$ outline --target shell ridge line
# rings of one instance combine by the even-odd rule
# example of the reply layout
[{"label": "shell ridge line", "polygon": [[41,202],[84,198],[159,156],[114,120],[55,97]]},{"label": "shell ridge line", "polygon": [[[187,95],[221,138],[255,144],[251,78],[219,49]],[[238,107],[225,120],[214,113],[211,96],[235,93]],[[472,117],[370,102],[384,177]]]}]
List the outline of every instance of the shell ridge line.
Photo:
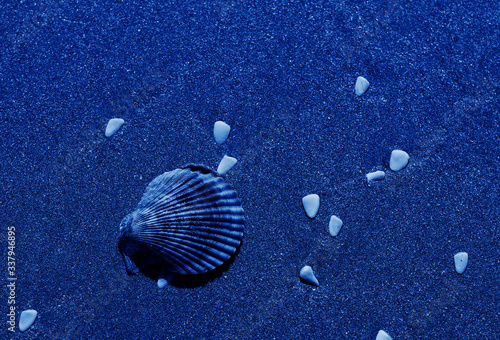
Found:
[{"label": "shell ridge line", "polygon": [[208,209],[184,210],[180,212],[175,213],[171,213],[163,215],[156,214],[156,215],[151,214],[146,216],[142,216],[137,220],[146,223],[149,221],[162,221],[181,220],[186,221],[209,220],[207,221],[220,219],[225,220],[231,220],[236,221],[241,219],[236,216],[243,216],[243,212],[238,210],[228,209],[224,207],[217,207]]},{"label": "shell ridge line", "polygon": [[222,200],[219,204],[215,205],[210,202],[201,202],[196,205],[190,205],[168,206],[163,208],[163,210],[157,208],[155,211],[149,210],[144,212],[143,216],[148,217],[153,217],[156,215],[181,216],[184,214],[189,214],[190,211],[196,211],[200,213],[208,214],[212,212],[218,211],[232,213],[238,213],[238,211],[244,211],[242,209],[235,208],[231,205],[240,204],[239,201],[232,201],[222,202]]},{"label": "shell ridge line", "polygon": [[176,204],[186,204],[193,205],[197,204],[201,202],[207,202],[216,197],[222,199],[226,199],[221,193],[220,188],[212,187],[204,187],[199,190],[195,192],[191,192],[187,193],[183,196],[176,199]]},{"label": "shell ridge line", "polygon": [[162,221],[164,220],[151,221],[146,225],[139,226],[134,230],[145,230],[149,229],[162,230],[178,230],[180,231],[184,229],[208,230],[215,232],[227,230],[229,232],[238,231],[242,232],[244,227],[240,224],[244,222],[243,216],[242,218],[236,220],[232,218],[230,219],[224,219],[225,215],[221,215],[220,219],[209,221],[205,219],[201,218],[198,220],[170,220]]},{"label": "shell ridge line", "polygon": [[177,272],[183,273],[185,271],[190,272],[196,268],[204,268],[195,264],[191,263],[193,260],[186,256],[182,256],[179,252],[175,250],[177,246],[176,244],[168,245],[170,244],[156,244],[159,242],[155,239],[151,244],[150,251],[161,257],[165,260],[171,265],[175,267],[181,269]]},{"label": "shell ridge line", "polygon": [[200,265],[193,264],[191,260],[187,259],[188,258],[181,257],[177,254],[172,254],[166,258],[160,254],[160,256],[164,258],[167,264],[167,269],[172,272],[175,272],[183,274],[192,274],[201,273],[205,272],[205,268]]},{"label": "shell ridge line", "polygon": [[181,268],[189,274],[197,268],[204,272],[208,269],[214,268],[223,262],[217,261],[213,264],[207,262],[207,256],[204,254],[201,256],[193,254],[185,249],[180,248],[177,244],[174,248],[169,249],[162,246],[159,246],[154,250],[157,254],[166,259],[177,259],[178,264]]},{"label": "shell ridge line", "polygon": [[167,237],[163,238],[156,234],[154,235],[142,234],[138,239],[139,241],[147,243],[153,246],[152,250],[159,254],[169,254],[176,253],[192,260],[200,259],[211,258],[213,254],[221,255],[222,254],[221,259],[217,259],[219,264],[230,257],[236,248],[232,246],[220,247],[222,243],[221,243],[219,238],[217,249],[219,252],[213,252],[215,248],[205,245],[206,240],[194,238],[192,239],[200,243],[191,242],[185,238],[175,237]]},{"label": "shell ridge line", "polygon": [[217,249],[222,249],[234,248],[238,246],[240,242],[235,240],[234,236],[240,236],[238,235],[231,235],[208,233],[208,232],[203,235],[201,232],[194,235],[191,233],[163,232],[159,233],[143,233],[138,240],[145,242],[154,243],[156,238],[161,238],[165,243],[178,244],[189,244],[194,246],[199,245],[210,245]]},{"label": "shell ridge line", "polygon": [[[170,206],[174,208],[180,204],[180,203],[177,198],[176,200],[175,198],[179,191],[173,191],[165,193],[161,193],[157,195],[153,195],[150,199],[155,204],[150,204],[146,207],[144,207],[144,211],[153,213],[165,208],[163,208],[165,203],[165,207]],[[145,198],[147,194],[148,193],[145,193]]]},{"label": "shell ridge line", "polygon": [[204,183],[202,178],[198,178],[189,176],[185,176],[185,181],[183,181],[173,190],[169,191],[170,196],[176,196],[178,200],[179,199],[184,195],[188,194],[197,190],[198,190],[203,187]]},{"label": "shell ridge line", "polygon": [[[151,207],[145,208],[143,212],[144,216],[152,217],[160,211],[165,215],[170,211],[188,211],[194,207],[198,210],[202,210],[209,206],[225,207],[226,206],[233,207],[236,205],[241,205],[241,201],[237,197],[228,199],[216,192],[214,192],[213,195],[207,196],[195,197],[188,205],[183,202],[177,202],[173,200],[168,201],[164,204],[162,199],[154,208]],[[216,203],[212,203],[215,199]],[[235,208],[234,212],[235,210],[239,208]]]},{"label": "shell ridge line", "polygon": [[189,201],[191,204],[195,204],[190,200],[194,200],[197,198],[205,199],[206,200],[213,196],[220,195],[220,193],[223,188],[219,187],[213,185],[209,186],[204,183],[200,180],[199,185],[193,186],[188,189],[175,193],[176,195],[176,202],[184,204]]},{"label": "shell ridge line", "polygon": [[[190,266],[192,265],[188,262],[190,261],[197,262],[202,262],[204,268],[210,267],[214,268],[222,263],[230,257],[227,252],[219,251],[221,252],[214,252],[208,253],[204,251],[206,247],[200,249],[196,249],[193,245],[189,244],[176,243],[174,248],[167,248],[160,246],[155,250],[159,255],[163,255],[172,256],[173,254],[177,254],[177,258],[182,258],[190,260],[186,263]],[[232,255],[232,252],[228,253]]]},{"label": "shell ridge line", "polygon": [[[196,273],[196,271],[203,272],[204,267],[192,263],[193,261],[167,248],[168,249],[161,249],[159,253],[155,252],[166,261],[170,269],[175,268],[175,270],[170,271],[181,273]],[[161,253],[165,252],[166,254]]]},{"label": "shell ridge line", "polygon": [[[204,264],[204,268],[208,264],[214,267],[218,266],[220,264],[230,257],[230,254],[228,257],[228,252],[220,251],[216,252],[214,251],[208,252],[204,251],[207,247],[196,249],[195,245],[189,244],[179,244],[169,252],[169,254],[176,253],[190,259],[192,261],[196,261],[201,260]],[[162,248],[157,251],[165,252],[164,248]]]},{"label": "shell ridge line", "polygon": [[226,197],[217,192],[214,192],[209,195],[205,194],[192,196],[189,201],[185,200],[180,201],[172,199],[158,202],[157,208],[165,209],[174,208],[178,208],[182,206],[188,209],[194,206],[205,206],[209,205],[214,206],[237,205],[241,205],[241,201],[236,197]]},{"label": "shell ridge line", "polygon": [[[164,207],[162,204],[165,203],[165,207],[168,205],[173,208],[177,207],[182,204],[186,204],[187,201],[191,199],[196,199],[192,191],[185,191],[193,188],[198,189],[204,188],[206,191],[200,191],[199,197],[206,200],[213,198],[215,196],[219,195],[220,189],[216,188],[208,187],[203,187],[203,184],[200,179],[198,186],[194,186],[191,188],[184,188],[184,190],[179,190],[167,193],[163,196],[158,195],[156,198],[159,201],[154,206],[156,210]],[[205,197],[209,194],[206,194],[207,190],[211,194],[207,197]],[[195,204],[195,202],[191,202],[191,204]]]},{"label": "shell ridge line", "polygon": [[[141,236],[139,240],[142,242],[147,242],[151,244],[155,242],[154,240],[158,238],[162,239],[161,243],[165,244],[166,247],[169,244],[173,245],[180,244],[190,244],[196,248],[199,245],[205,247],[210,246],[216,249],[228,249],[237,248],[241,242],[237,238],[241,236],[241,233],[229,234],[231,235],[223,234],[212,235],[214,233],[198,233],[195,235],[188,233],[164,232],[160,235],[147,235]],[[205,238],[203,241],[200,241],[201,236]]]},{"label": "shell ridge line", "polygon": [[153,203],[154,201],[161,192],[161,183],[164,182],[168,183],[172,176],[172,172],[168,173],[165,173],[155,178],[150,182],[146,188],[145,192],[137,207],[138,208],[145,208],[149,204]]},{"label": "shell ridge line", "polygon": [[147,211],[136,218],[136,223],[138,224],[147,223],[153,221],[157,223],[168,223],[177,220],[190,221],[207,220],[207,222],[213,219],[219,219],[223,221],[232,221],[237,222],[243,218],[244,213],[243,209],[235,208],[228,205],[224,205],[216,207],[210,207],[210,204],[204,204],[196,207],[196,210],[192,208],[184,208],[175,210],[173,209],[165,209],[162,215],[159,212]]},{"label": "shell ridge line", "polygon": [[[238,207],[227,205],[216,206],[203,204],[204,205],[190,207],[186,208],[182,207],[178,209],[172,209],[168,208],[163,211],[153,212],[147,212],[147,216],[141,213],[136,216],[134,220],[137,224],[142,223],[146,223],[159,220],[166,221],[173,219],[186,220],[193,220],[206,219],[207,221],[216,220],[221,218],[224,220],[239,220],[244,219],[244,210]],[[232,203],[235,204],[239,204],[239,200]]]},{"label": "shell ridge line", "polygon": [[[137,208],[143,208],[150,204],[154,204],[157,199],[162,196],[168,194],[176,194],[176,190],[183,190],[183,185],[193,179],[193,176],[184,175],[176,180],[174,175],[179,175],[180,170],[174,170],[174,171],[165,173],[155,178],[148,186]],[[141,203],[145,204],[144,207]]]},{"label": "shell ridge line", "polygon": [[[138,233],[146,231],[154,232],[158,232],[162,230],[171,230],[175,232],[178,230],[180,232],[184,229],[193,231],[198,230],[200,231],[209,230],[213,233],[224,233],[224,231],[231,233],[235,231],[243,232],[243,227],[244,219],[242,215],[240,219],[235,219],[234,216],[226,215],[220,215],[218,219],[208,220],[202,216],[197,220],[192,220],[172,219],[164,221],[160,219],[152,220],[137,227],[133,229]],[[226,216],[230,216],[230,218],[225,218]]]},{"label": "shell ridge line", "polygon": [[[189,204],[184,203],[183,201],[173,200],[169,197],[164,198],[166,199],[158,202],[158,204],[153,207],[149,207],[145,209],[144,213],[151,214],[157,213],[159,211],[166,212],[164,211],[172,210],[183,209],[187,210],[196,205],[197,202],[203,202],[203,199],[199,200],[196,200],[196,202],[189,202]],[[215,193],[213,196],[209,196],[208,198],[216,198],[217,196]],[[209,201],[208,203],[205,205],[209,205]]]},{"label": "shell ridge line", "polygon": [[209,227],[203,228],[194,228],[190,226],[183,228],[179,226],[175,226],[170,228],[154,227],[154,226],[139,232],[135,236],[138,241],[145,242],[159,238],[164,239],[169,238],[169,240],[177,240],[185,238],[191,238],[197,242],[202,243],[213,240],[223,244],[239,245],[244,230],[227,230],[223,228],[215,228]]},{"label": "shell ridge line", "polygon": [[243,230],[239,229],[235,230],[225,230],[221,228],[212,228],[208,227],[204,228],[198,228],[195,232],[191,226],[185,228],[175,226],[172,228],[152,228],[145,232],[140,233],[137,239],[142,238],[153,238],[158,237],[163,238],[169,236],[173,238],[178,237],[192,237],[206,240],[206,241],[210,240],[217,241],[224,244],[238,245],[243,234]]},{"label": "shell ridge line", "polygon": [[198,225],[205,223],[208,225],[220,223],[232,223],[236,225],[242,225],[244,222],[244,212],[240,210],[227,209],[223,207],[222,208],[212,209],[206,211],[198,210],[192,212],[186,211],[176,214],[168,214],[164,216],[161,215],[151,216],[147,218],[136,218],[134,221],[134,229],[143,229],[149,226],[158,225],[166,227],[171,224],[179,223],[184,224],[192,223]]},{"label": "shell ridge line", "polygon": [[[192,192],[200,190],[212,190],[221,191],[230,189],[228,185],[224,182],[222,178],[215,178],[211,175],[205,174],[198,177],[192,176],[185,176],[186,180],[172,190],[169,190],[170,193],[181,197],[181,194],[188,192]],[[161,180],[158,180],[159,184],[161,183]]]},{"label": "shell ridge line", "polygon": [[166,191],[162,187],[162,185],[168,185],[169,181],[165,182],[165,184],[162,183],[161,178],[155,187],[151,188],[145,192],[138,208],[148,208],[154,207],[157,203],[176,195],[176,188],[171,188],[171,190]]}]

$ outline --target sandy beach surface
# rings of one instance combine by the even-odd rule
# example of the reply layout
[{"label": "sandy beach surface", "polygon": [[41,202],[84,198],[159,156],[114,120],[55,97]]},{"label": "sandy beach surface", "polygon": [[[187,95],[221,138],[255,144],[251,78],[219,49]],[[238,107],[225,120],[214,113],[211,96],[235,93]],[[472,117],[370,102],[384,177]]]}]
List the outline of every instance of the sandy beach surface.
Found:
[{"label": "sandy beach surface", "polygon": [[[0,305],[3,339],[374,339],[382,329],[394,339],[500,339],[500,137],[499,97],[500,71],[500,5],[497,1],[453,2],[405,1],[106,1],[47,1],[29,2],[7,1],[0,12],[0,181],[3,297]],[[150,181],[160,174],[194,162],[215,169],[225,154],[239,161],[223,178],[236,190],[246,214],[245,234],[238,252],[220,268],[199,276],[178,276],[164,289],[157,288],[158,266],[129,277],[117,245],[120,221],[135,208]],[[410,157],[408,166],[397,172],[389,169],[391,150],[404,150]],[[313,219],[306,216],[301,199],[310,193],[320,196],[320,209]],[[214,141],[213,126],[218,119],[232,126],[228,140],[220,145]],[[29,308],[39,313],[32,327],[22,334],[18,328],[20,313]],[[299,270],[308,264],[314,271],[319,288],[299,281]],[[470,260],[463,275],[455,271],[454,254],[467,251]],[[125,124],[108,139],[103,133],[111,118],[124,118]],[[344,221],[338,237],[330,236],[327,223],[334,214]],[[358,97],[353,89],[358,75],[370,82],[367,92]],[[365,174],[379,170],[385,171],[385,179],[368,183]],[[15,246],[8,262],[8,227],[14,227]],[[9,331],[9,307],[15,306],[15,332]],[[15,280],[14,303],[8,285]]]}]

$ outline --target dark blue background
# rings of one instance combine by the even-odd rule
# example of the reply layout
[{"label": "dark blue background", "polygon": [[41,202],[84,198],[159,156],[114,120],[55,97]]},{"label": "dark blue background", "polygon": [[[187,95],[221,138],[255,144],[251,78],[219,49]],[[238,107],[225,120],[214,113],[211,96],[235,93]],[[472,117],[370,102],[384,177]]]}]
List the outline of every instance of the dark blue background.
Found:
[{"label": "dark blue background", "polygon": [[[24,334],[17,332],[12,339],[374,339],[381,328],[397,339],[500,339],[499,159],[500,5],[497,1],[168,1],[49,1],[32,2],[5,1],[0,12],[0,114],[1,200],[0,226],[4,231],[4,256],[8,226],[16,226],[17,311],[34,308],[40,313],[34,326]],[[241,197],[247,220],[244,241],[234,261],[209,276],[181,278],[161,291],[150,275],[127,276],[117,244],[119,221],[136,206],[147,184],[157,175],[192,162],[215,167],[225,153],[238,158],[238,164],[225,176]],[[396,174],[387,169],[391,150],[399,147],[411,156],[409,166]],[[300,198],[310,192],[321,195],[321,209],[314,220],[305,217]],[[213,139],[213,123],[220,118],[233,127],[228,141],[220,147]],[[321,285],[318,289],[299,282],[298,271],[306,264],[312,266]],[[463,276],[454,271],[453,255],[461,250],[469,253],[469,264]],[[112,138],[104,138],[105,123],[116,116],[125,119],[125,125]],[[328,219],[334,213],[345,222],[337,238],[328,235]],[[386,179],[368,187],[363,176],[372,170],[388,170]],[[354,82],[360,74],[372,83],[361,98],[354,94]],[[7,321],[7,289],[1,313]],[[1,271],[6,279],[6,262]]]}]

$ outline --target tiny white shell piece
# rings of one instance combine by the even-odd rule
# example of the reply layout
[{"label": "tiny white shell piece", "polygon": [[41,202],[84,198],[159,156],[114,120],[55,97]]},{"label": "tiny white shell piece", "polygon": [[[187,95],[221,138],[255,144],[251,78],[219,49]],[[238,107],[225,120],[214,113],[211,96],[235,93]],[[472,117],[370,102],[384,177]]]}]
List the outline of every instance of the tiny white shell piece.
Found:
[{"label": "tiny white shell piece", "polygon": [[329,232],[331,236],[337,236],[340,231],[341,227],[342,227],[343,223],[341,219],[334,215],[332,215],[330,219],[329,226]]},{"label": "tiny white shell piece", "polygon": [[23,332],[30,328],[34,322],[38,314],[36,310],[30,309],[22,312],[19,321],[19,328],[21,332]]},{"label": "tiny white shell piece", "polygon": [[162,269],[159,274],[159,277],[157,283],[159,289],[163,288],[170,283],[173,279],[175,275],[174,273]]},{"label": "tiny white shell piece", "polygon": [[355,87],[355,91],[356,95],[360,96],[365,93],[368,88],[370,84],[369,84],[368,80],[363,77],[359,76],[356,81]]},{"label": "tiny white shell piece", "polygon": [[217,143],[220,144],[224,143],[227,139],[229,135],[230,131],[230,126],[226,123],[222,121],[216,121],[214,125],[214,137]]},{"label": "tiny white shell piece", "polygon": [[106,128],[105,135],[107,137],[111,137],[115,132],[119,130],[122,125],[124,124],[124,120],[120,118],[114,118],[110,120],[109,121]]},{"label": "tiny white shell piece", "polygon": [[374,171],[376,172],[371,172],[367,174],[366,175],[368,181],[377,180],[381,180],[385,178],[385,172],[383,171]]},{"label": "tiny white shell piece", "polygon": [[237,163],[237,159],[229,156],[225,155],[221,161],[220,162],[217,171],[219,175],[224,175]]},{"label": "tiny white shell piece", "polygon": [[315,276],[311,267],[309,266],[304,266],[300,271],[300,277],[307,282],[313,285],[318,286],[319,286],[319,283]]},{"label": "tiny white shell piece", "polygon": [[454,258],[455,266],[457,273],[461,274],[465,271],[468,261],[468,254],[465,252],[460,252],[456,254],[455,254]]},{"label": "tiny white shell piece", "polygon": [[383,330],[379,330],[378,334],[377,335],[376,340],[392,340],[392,337]]},{"label": "tiny white shell piece", "polygon": [[302,198],[302,200],[303,206],[308,217],[313,218],[315,217],[319,209],[320,199],[318,195],[316,194],[310,194]]},{"label": "tiny white shell piece", "polygon": [[409,156],[405,151],[399,150],[393,150],[391,154],[390,162],[390,166],[391,170],[396,171],[398,171],[404,168],[408,164]]}]

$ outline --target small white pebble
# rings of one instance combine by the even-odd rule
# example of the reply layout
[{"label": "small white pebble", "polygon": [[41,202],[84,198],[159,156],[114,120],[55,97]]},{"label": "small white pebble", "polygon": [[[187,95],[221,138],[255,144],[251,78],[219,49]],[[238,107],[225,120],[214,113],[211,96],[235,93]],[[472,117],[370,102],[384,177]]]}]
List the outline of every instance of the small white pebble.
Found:
[{"label": "small white pebble", "polygon": [[468,254],[465,252],[460,252],[456,254],[455,254],[454,258],[455,266],[457,273],[462,274],[465,270],[468,263]]},{"label": "small white pebble", "polygon": [[227,139],[229,135],[230,131],[230,126],[226,123],[222,121],[216,121],[214,125],[214,137],[217,143],[220,144],[224,143]]},{"label": "small white pebble", "polygon": [[409,156],[405,151],[399,150],[393,150],[391,153],[390,164],[390,168],[394,171],[398,171],[404,168],[408,164]]},{"label": "small white pebble", "polygon": [[314,218],[319,210],[320,200],[319,196],[316,194],[310,194],[302,198],[303,207],[304,207],[306,214],[309,218]]},{"label": "small white pebble", "polygon": [[20,316],[19,323],[19,329],[22,333],[23,332],[30,328],[34,322],[38,314],[36,310],[30,309],[22,312]]},{"label": "small white pebble", "polygon": [[319,283],[315,276],[311,267],[309,266],[304,266],[300,271],[300,277],[305,281],[313,285],[318,286],[319,286]]},{"label": "small white pebble", "polygon": [[229,156],[225,155],[221,161],[220,162],[217,171],[219,175],[224,175],[237,163],[237,159]]},{"label": "small white pebble", "polygon": [[392,340],[392,337],[383,330],[379,330],[378,334],[377,335],[376,340]]},{"label": "small white pebble", "polygon": [[159,277],[157,283],[159,289],[163,288],[170,283],[173,279],[175,274],[171,272],[169,272],[163,269],[162,268],[159,274]]},{"label": "small white pebble", "polygon": [[385,178],[385,172],[383,171],[374,171],[376,172],[371,172],[367,174],[366,175],[367,180],[370,181],[377,180],[381,180]]},{"label": "small white pebble", "polygon": [[110,120],[109,121],[106,128],[105,135],[106,137],[110,137],[117,132],[124,123],[124,120],[120,118],[114,118]]},{"label": "small white pebble", "polygon": [[329,226],[329,232],[331,236],[336,236],[338,235],[343,224],[342,220],[336,216],[334,215],[332,215],[330,219]]},{"label": "small white pebble", "polygon": [[368,88],[370,84],[369,84],[368,80],[363,77],[359,76],[356,81],[355,87],[355,91],[356,95],[360,96],[364,94]]}]

